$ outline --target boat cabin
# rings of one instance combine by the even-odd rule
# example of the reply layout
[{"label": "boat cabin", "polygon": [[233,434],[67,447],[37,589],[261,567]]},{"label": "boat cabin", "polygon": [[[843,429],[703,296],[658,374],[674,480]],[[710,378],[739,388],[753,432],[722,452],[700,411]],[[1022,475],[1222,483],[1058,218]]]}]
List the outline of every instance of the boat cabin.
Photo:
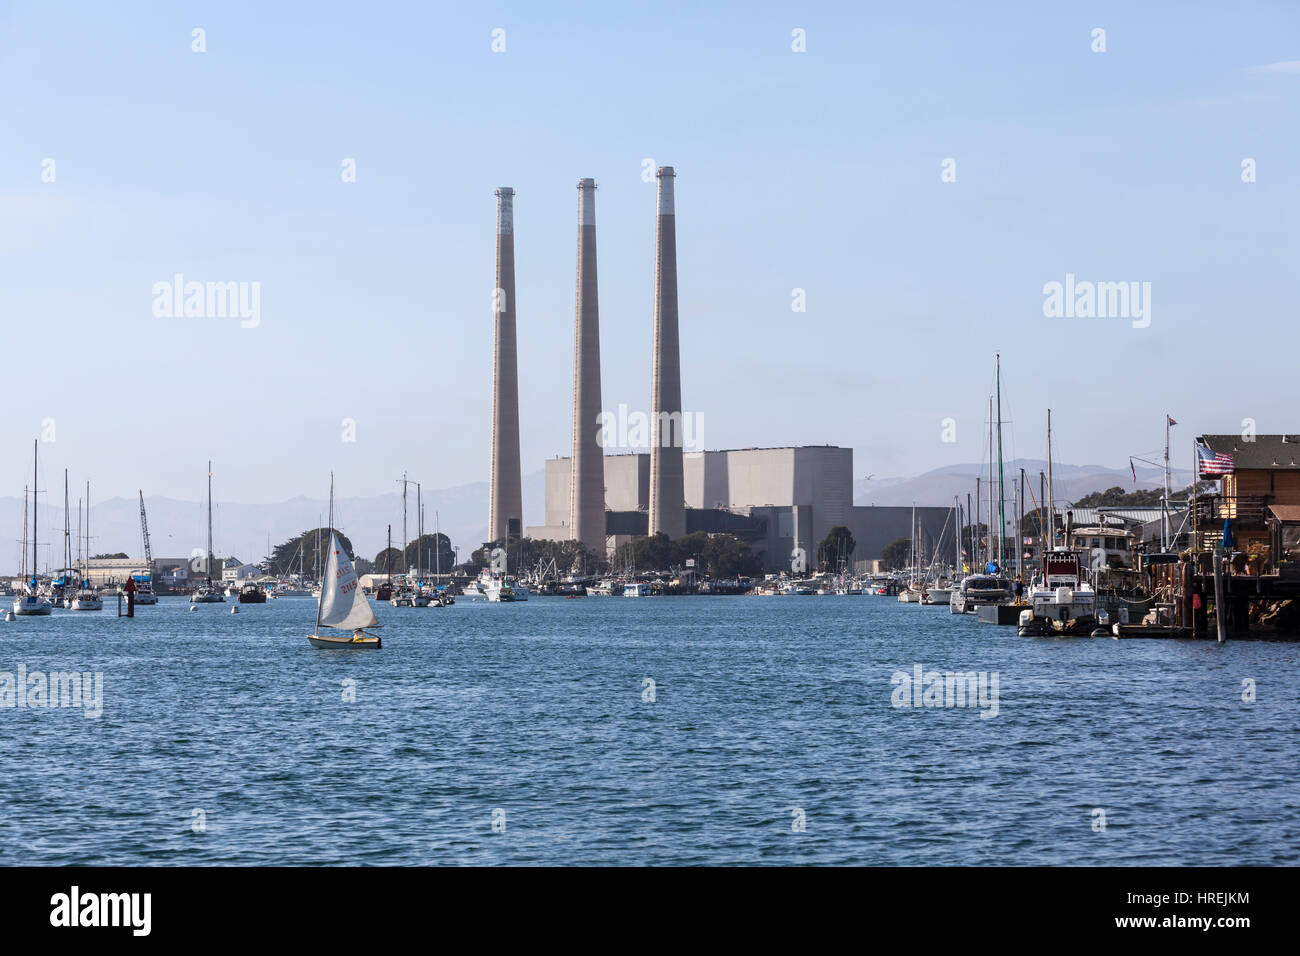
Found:
[{"label": "boat cabin", "polygon": [[1057,549],[1047,553],[1044,557],[1044,584],[1047,589],[1062,587],[1077,589],[1086,578],[1085,564],[1083,556],[1080,552],[1068,549]]},{"label": "boat cabin", "polygon": [[1072,529],[1070,537],[1070,548],[1092,555],[1091,560],[1087,561],[1087,566],[1095,566],[1094,561],[1103,560],[1106,568],[1128,568],[1132,566],[1136,538],[1133,532],[1115,525],[1096,525]]}]

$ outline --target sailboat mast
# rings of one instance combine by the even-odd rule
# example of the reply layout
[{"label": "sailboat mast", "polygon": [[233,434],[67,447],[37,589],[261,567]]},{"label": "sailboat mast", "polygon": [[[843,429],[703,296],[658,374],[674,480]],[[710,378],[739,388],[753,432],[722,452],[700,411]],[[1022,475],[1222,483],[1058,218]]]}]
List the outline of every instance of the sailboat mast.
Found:
[{"label": "sailboat mast", "polygon": [[1005,533],[1006,527],[1003,461],[1002,426],[1000,391],[1000,353],[995,353],[996,373],[997,417],[998,484],[999,492],[999,515],[1000,521],[998,539],[998,562],[1001,569],[1005,564]]},{"label": "sailboat mast", "polygon": [[[324,580],[322,575],[321,584],[321,593],[318,599],[318,607],[316,623],[313,633],[319,636],[322,609],[324,597],[329,583]],[[333,499],[334,483],[333,474],[331,471],[330,484],[329,519],[330,539],[329,547],[332,549],[333,545]]]},{"label": "sailboat mast", "polygon": [[435,540],[434,544],[435,562],[435,583],[440,583],[440,542],[439,519],[439,513],[435,509]]},{"label": "sailboat mast", "polygon": [[987,547],[986,556],[987,562],[992,562],[995,554],[992,533],[992,521],[994,513],[993,454],[993,398],[991,395],[989,399],[988,424],[988,450],[989,454],[988,465],[989,470],[988,477],[988,491],[989,501],[987,529]]},{"label": "sailboat mast", "polygon": [[422,560],[424,543],[423,538],[423,529],[424,513],[422,503],[422,492],[421,485],[417,481],[417,582],[422,584],[423,572]]},{"label": "sailboat mast", "polygon": [[85,565],[83,577],[83,586],[88,583],[89,579],[90,545],[89,522],[90,500],[89,483],[87,480],[86,489],[86,505],[85,528]]},{"label": "sailboat mast", "polygon": [[65,534],[64,577],[66,582],[66,572],[69,568],[71,560],[70,517],[68,508],[69,502],[68,472],[65,467],[65,505],[64,509],[65,525]]},{"label": "sailboat mast", "polygon": [[32,560],[31,565],[33,590],[36,586],[37,582],[37,491],[38,484],[37,471],[38,440],[34,440],[34,454],[32,500]]},{"label": "sailboat mast", "polygon": [[207,542],[207,564],[206,568],[207,582],[211,583],[211,575],[213,560],[212,529],[212,477],[211,462],[209,459],[208,466],[208,489]]}]

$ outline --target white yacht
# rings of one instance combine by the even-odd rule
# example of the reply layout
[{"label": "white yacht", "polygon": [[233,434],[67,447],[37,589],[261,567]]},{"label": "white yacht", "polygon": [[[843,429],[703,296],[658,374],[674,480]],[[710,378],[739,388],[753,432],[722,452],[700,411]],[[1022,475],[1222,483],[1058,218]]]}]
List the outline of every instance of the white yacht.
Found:
[{"label": "white yacht", "polygon": [[136,605],[156,605],[159,599],[153,589],[150,580],[138,581],[135,598]]},{"label": "white yacht", "polygon": [[100,611],[103,607],[102,600],[94,589],[88,586],[88,582],[83,582],[82,587],[76,591],[69,606],[70,610],[81,611]]},{"label": "white yacht", "polygon": [[633,582],[625,585],[623,589],[622,596],[627,597],[643,597],[651,595],[650,584],[643,582]]}]

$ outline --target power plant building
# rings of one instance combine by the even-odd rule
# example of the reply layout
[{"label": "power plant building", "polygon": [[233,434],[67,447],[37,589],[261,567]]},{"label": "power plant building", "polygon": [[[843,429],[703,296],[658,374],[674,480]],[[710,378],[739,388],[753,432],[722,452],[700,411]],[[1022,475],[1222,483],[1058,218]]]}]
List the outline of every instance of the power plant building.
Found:
[{"label": "power plant building", "polygon": [[[836,446],[790,447],[683,452],[685,532],[728,532],[749,540],[768,570],[789,569],[793,550],[803,548],[812,568],[818,545],[835,525],[848,526],[857,543],[853,557],[854,563],[878,559],[887,544],[910,533],[911,507],[854,506],[852,502],[853,450]],[[610,556],[618,545],[649,533],[651,494],[650,454],[644,453],[605,455],[606,554]],[[546,525],[527,528],[528,537],[561,540],[571,538],[568,525],[572,465],[566,457],[545,462]],[[916,510],[926,548],[931,550],[942,533],[951,548],[953,519],[948,508],[919,506]]]}]

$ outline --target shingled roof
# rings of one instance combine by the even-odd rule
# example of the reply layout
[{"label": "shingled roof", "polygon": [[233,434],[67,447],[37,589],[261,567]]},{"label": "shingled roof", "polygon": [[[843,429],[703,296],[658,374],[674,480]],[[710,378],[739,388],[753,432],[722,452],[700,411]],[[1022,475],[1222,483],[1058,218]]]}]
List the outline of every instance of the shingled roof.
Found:
[{"label": "shingled roof", "polygon": [[1248,441],[1241,434],[1203,435],[1197,439],[1213,452],[1232,454],[1236,470],[1249,469],[1300,469],[1300,434],[1284,435],[1256,435],[1253,441]]}]

